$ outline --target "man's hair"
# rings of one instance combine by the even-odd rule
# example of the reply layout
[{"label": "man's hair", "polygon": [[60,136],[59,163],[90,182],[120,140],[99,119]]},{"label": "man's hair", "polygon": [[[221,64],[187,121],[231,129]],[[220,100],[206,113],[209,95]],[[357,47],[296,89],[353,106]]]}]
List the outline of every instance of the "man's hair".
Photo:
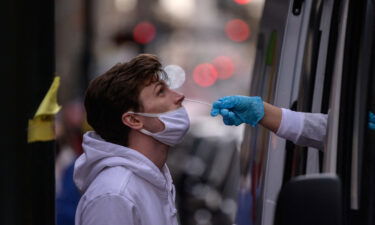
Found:
[{"label": "man's hair", "polygon": [[92,80],[87,88],[84,102],[87,115],[87,121],[100,136],[106,141],[125,146],[128,144],[128,135],[130,131],[129,127],[123,124],[122,119],[122,113],[129,111],[143,111],[139,97],[141,90],[152,83],[167,78],[160,62],[156,56],[149,54],[141,54],[127,62],[118,64],[114,66],[106,72]]}]

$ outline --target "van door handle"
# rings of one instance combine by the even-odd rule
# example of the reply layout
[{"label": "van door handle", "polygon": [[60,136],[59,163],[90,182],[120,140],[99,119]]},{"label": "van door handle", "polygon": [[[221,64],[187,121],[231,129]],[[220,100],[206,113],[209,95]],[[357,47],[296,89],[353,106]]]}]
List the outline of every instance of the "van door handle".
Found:
[{"label": "van door handle", "polygon": [[292,12],[295,16],[301,15],[300,14],[302,10],[302,7],[304,0],[294,0]]}]

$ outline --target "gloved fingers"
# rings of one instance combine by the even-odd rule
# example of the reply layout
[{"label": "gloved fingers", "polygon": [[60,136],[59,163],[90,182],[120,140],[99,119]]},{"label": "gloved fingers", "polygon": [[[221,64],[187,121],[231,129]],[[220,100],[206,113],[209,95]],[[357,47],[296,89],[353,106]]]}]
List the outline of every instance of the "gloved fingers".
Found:
[{"label": "gloved fingers", "polygon": [[369,120],[368,125],[369,129],[374,130],[375,130],[375,114],[370,111],[369,114]]},{"label": "gloved fingers", "polygon": [[232,121],[230,117],[229,119],[228,113],[229,115],[229,111],[226,109],[222,109],[212,108],[211,112],[211,116],[217,116],[218,114],[222,115],[224,124],[227,125],[232,125]]},{"label": "gloved fingers", "polygon": [[220,110],[225,108],[224,106],[223,108],[223,103],[221,99],[223,98],[221,98],[216,101],[212,103],[211,116],[218,116],[216,115],[220,114]]},{"label": "gloved fingers", "polygon": [[369,122],[368,125],[370,130],[375,130],[375,123]]},{"label": "gloved fingers", "polygon": [[225,96],[227,97],[223,97],[214,102],[213,103],[213,108],[220,109],[224,109],[224,108],[228,109],[233,107],[237,101],[236,98],[236,96]]},{"label": "gloved fingers", "polygon": [[229,112],[229,110],[227,109],[222,109],[221,108],[220,113],[223,117],[228,116]]},{"label": "gloved fingers", "polygon": [[239,113],[245,112],[250,110],[254,110],[253,108],[254,106],[258,108],[259,108],[260,103],[263,104],[263,102],[260,97],[256,96],[250,96],[252,97],[246,96],[228,96],[223,98],[219,100],[221,100],[221,107],[227,108],[234,112]]},{"label": "gloved fingers", "polygon": [[[226,96],[221,98],[214,102],[212,107],[211,114],[213,116],[220,114],[223,116],[223,120],[225,119],[226,124],[236,125],[240,125],[242,123],[247,123],[253,126],[255,126],[258,122],[264,115],[264,107],[262,99],[258,96],[251,96],[253,97],[245,96]],[[227,114],[230,116],[226,118]]]},{"label": "gloved fingers", "polygon": [[237,126],[243,123],[243,121],[234,113],[225,109],[223,109],[224,113],[222,114],[221,114],[223,118],[223,121],[225,125],[233,125]]},{"label": "gloved fingers", "polygon": [[223,97],[219,99],[220,101],[220,107],[223,108],[229,109],[234,107],[237,103],[238,99],[237,101],[237,96],[227,96]]},{"label": "gloved fingers", "polygon": [[220,109],[214,108],[212,108],[210,114],[210,115],[214,117],[218,115],[220,113]]},{"label": "gloved fingers", "polygon": [[369,114],[369,122],[374,123],[375,123],[375,114],[370,111]]},{"label": "gloved fingers", "polygon": [[233,125],[237,126],[243,123],[243,122],[238,115],[237,115],[233,112],[230,111],[228,115],[229,115],[229,116],[232,120],[233,121]]},{"label": "gloved fingers", "polygon": [[223,121],[225,125],[233,125],[234,123],[232,119],[228,116],[223,116]]},{"label": "gloved fingers", "polygon": [[221,109],[220,111],[220,115],[222,115],[224,124],[227,125],[234,125],[234,121],[231,116],[231,112],[229,110],[225,109]]},{"label": "gloved fingers", "polygon": [[221,108],[222,101],[221,103],[220,99],[212,103],[212,108],[217,109],[221,109],[222,107]]}]

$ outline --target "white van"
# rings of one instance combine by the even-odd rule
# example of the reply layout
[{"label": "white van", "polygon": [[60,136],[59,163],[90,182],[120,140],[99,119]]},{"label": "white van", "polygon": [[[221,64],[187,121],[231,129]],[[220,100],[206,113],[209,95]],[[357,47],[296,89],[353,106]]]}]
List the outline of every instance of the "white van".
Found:
[{"label": "white van", "polygon": [[308,224],[375,224],[375,132],[368,129],[367,123],[369,110],[375,112],[375,0],[316,0],[312,1],[296,0],[266,0],[258,40],[256,61],[249,95],[262,97],[264,101],[269,102],[277,106],[298,111],[328,114],[327,135],[324,150],[297,146],[260,127],[254,128],[247,125],[241,151],[241,184],[238,211],[236,221],[237,225]]}]

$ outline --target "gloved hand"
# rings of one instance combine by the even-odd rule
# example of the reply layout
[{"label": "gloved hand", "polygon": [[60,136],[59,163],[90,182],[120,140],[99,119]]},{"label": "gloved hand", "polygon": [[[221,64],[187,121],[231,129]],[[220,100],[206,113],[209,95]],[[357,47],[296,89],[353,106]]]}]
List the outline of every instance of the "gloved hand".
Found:
[{"label": "gloved hand", "polygon": [[374,130],[375,130],[375,114],[370,111],[369,114],[369,120],[368,125],[369,129]]},{"label": "gloved hand", "polygon": [[222,115],[224,124],[229,125],[235,125],[237,126],[243,123],[249,124],[253,127],[257,125],[260,120],[264,117],[264,107],[263,102],[261,98],[256,96],[252,97],[244,96],[228,96],[221,98],[214,102],[211,111],[211,116]]}]

